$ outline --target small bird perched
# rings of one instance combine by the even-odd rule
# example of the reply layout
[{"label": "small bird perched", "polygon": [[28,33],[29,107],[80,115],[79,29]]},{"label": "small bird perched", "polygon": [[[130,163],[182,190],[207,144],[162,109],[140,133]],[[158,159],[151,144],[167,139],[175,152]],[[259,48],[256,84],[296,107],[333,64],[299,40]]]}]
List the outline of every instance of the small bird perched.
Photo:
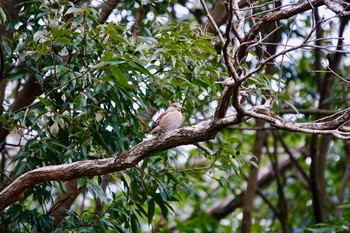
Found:
[{"label": "small bird perched", "polygon": [[178,128],[181,124],[183,119],[181,111],[182,111],[182,106],[178,103],[172,103],[167,110],[160,115],[157,120],[153,123],[152,128],[152,132],[151,130],[150,134],[156,134],[169,132],[174,130]]}]

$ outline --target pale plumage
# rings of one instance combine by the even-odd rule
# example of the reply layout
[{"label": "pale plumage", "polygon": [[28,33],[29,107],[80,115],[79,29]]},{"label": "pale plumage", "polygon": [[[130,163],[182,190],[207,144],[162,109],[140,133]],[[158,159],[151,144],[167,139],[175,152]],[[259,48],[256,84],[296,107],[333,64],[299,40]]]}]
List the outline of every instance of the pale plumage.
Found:
[{"label": "pale plumage", "polygon": [[182,113],[181,114],[182,109],[181,105],[178,103],[172,103],[166,111],[162,113],[154,123],[152,126],[152,131],[150,132],[151,134],[164,133],[172,131],[178,128],[181,124],[183,120]]}]

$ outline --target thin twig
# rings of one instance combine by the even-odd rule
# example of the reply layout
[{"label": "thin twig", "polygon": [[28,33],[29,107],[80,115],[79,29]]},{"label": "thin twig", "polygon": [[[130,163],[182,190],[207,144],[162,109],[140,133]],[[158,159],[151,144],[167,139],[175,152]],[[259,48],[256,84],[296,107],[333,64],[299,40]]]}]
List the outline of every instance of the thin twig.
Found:
[{"label": "thin twig", "polygon": [[205,12],[210,22],[213,26],[217,34],[222,45],[226,44],[225,43],[225,42],[220,30],[215,21],[211,15],[205,3],[204,4],[204,0],[200,0],[200,1]]},{"label": "thin twig", "polygon": [[342,77],[334,71],[332,70],[330,66],[327,66],[323,63],[322,62],[323,67],[329,70],[332,74],[340,79],[347,84],[350,84],[350,81],[349,81]]},{"label": "thin twig", "polygon": [[202,150],[206,153],[211,156],[212,154],[213,156],[213,152],[208,148],[201,143],[199,142],[193,144],[198,147],[198,148]]}]

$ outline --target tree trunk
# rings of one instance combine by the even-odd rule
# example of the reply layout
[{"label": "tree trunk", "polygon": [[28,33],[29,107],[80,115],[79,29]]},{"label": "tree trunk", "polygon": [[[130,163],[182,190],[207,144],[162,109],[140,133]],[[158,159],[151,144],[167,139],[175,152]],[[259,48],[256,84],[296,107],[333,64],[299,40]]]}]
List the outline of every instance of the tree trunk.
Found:
[{"label": "tree trunk", "polygon": [[[242,233],[250,233],[251,231],[251,225],[252,223],[251,218],[251,214],[253,210],[253,202],[255,197],[257,186],[258,172],[258,168],[252,165],[251,166],[251,172],[248,178],[247,185],[247,191],[245,195],[243,195],[243,212],[242,229]],[[257,131],[255,139],[255,142],[253,150],[253,154],[256,158],[255,162],[258,166],[259,164],[266,135],[266,131],[260,130],[262,131]],[[261,120],[257,120],[256,123],[256,127],[263,127],[265,122]]]}]

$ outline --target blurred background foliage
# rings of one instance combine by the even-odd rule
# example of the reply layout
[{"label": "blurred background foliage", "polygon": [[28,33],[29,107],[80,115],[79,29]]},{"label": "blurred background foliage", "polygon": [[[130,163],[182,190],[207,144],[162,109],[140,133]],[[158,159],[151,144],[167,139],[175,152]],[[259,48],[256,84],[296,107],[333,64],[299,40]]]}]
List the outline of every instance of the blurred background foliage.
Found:
[{"label": "blurred background foliage", "polygon": [[[211,117],[223,87],[222,82],[228,75],[215,35],[203,33],[199,28],[206,18],[199,1],[120,1],[105,22],[100,18],[99,1],[38,1],[21,1],[19,16],[15,19],[6,19],[6,8],[1,6],[2,24],[13,33],[11,38],[3,35],[1,40],[4,57],[4,76],[8,80],[0,121],[11,133],[1,146],[1,189],[21,174],[39,167],[69,163],[75,161],[115,156],[144,140],[153,115],[160,109],[166,109],[170,102],[180,102],[184,105],[185,126]],[[215,139],[204,144],[215,153],[211,157],[193,146],[178,147],[147,158],[135,167],[119,173],[96,177],[81,178],[74,181],[79,192],[73,204],[56,219],[52,214],[62,207],[57,197],[69,191],[65,182],[46,182],[31,188],[24,194],[25,198],[5,210],[0,216],[0,232],[235,232],[241,230],[242,210],[242,196],[246,194],[246,181],[252,167],[260,167],[259,178],[271,174],[270,181],[258,185],[258,194],[254,200],[252,232],[281,232],[280,214],[287,215],[289,229],[293,232],[348,232],[349,206],[330,205],[336,202],[347,162],[346,143],[333,138],[327,151],[326,186],[330,201],[327,205],[327,223],[316,225],[312,209],[313,201],[308,182],[292,164],[281,172],[275,165],[289,155],[288,148],[296,157],[298,167],[308,176],[310,168],[309,146],[312,140],[310,135],[290,132],[279,132],[264,123],[259,129],[253,120],[221,131]],[[272,73],[262,69],[244,84],[248,93],[247,106],[257,105],[272,97],[276,99],[275,110],[287,119],[304,122],[316,119],[315,115],[307,113],[295,114],[296,109],[316,109],[320,100],[320,89],[315,78],[315,59],[311,50],[299,50],[277,61]],[[285,43],[302,41],[311,29],[310,16],[307,12],[295,18],[283,20],[279,29],[281,49]],[[13,109],[15,99],[30,78],[34,78],[43,91],[29,106]],[[336,78],[331,94],[326,100],[335,112],[348,106],[348,84]],[[258,166],[253,150],[259,130],[264,130],[262,155]],[[248,73],[260,61],[261,50],[253,48],[245,66]],[[345,79],[349,78],[346,59],[339,63],[339,72]],[[263,14],[272,7],[269,1],[260,0],[258,4],[264,6],[254,12]],[[325,24],[322,32],[330,37],[334,34],[331,24]],[[325,59],[332,54],[324,49],[319,59]],[[288,205],[288,209],[281,209],[281,197]],[[254,24],[253,19],[247,19],[247,28]],[[283,115],[285,109],[292,109],[292,113]],[[346,189],[344,200],[348,199],[350,191]],[[211,8],[216,1],[205,1]],[[214,212],[221,208],[224,214]],[[270,32],[260,32],[265,36]]]}]

